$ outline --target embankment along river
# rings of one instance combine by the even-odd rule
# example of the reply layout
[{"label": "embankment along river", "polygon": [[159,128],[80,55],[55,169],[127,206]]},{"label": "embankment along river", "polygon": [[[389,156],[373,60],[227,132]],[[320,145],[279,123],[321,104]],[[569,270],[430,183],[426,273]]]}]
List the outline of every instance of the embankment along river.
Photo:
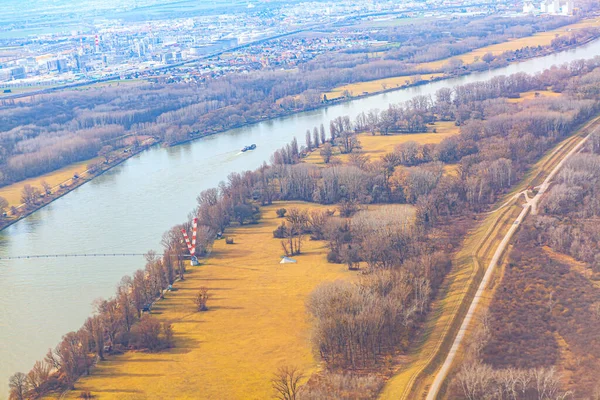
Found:
[{"label": "embankment along river", "polygon": [[[171,148],[153,148],[136,156],[6,229],[0,233],[0,257],[49,254],[88,253],[142,253],[152,249],[159,250],[160,235],[175,224],[183,222],[194,207],[199,191],[216,186],[231,173],[256,168],[277,149],[291,141],[295,135],[302,144],[307,129],[323,124],[327,127],[331,119],[344,115],[354,116],[374,108],[385,109],[389,104],[408,100],[417,95],[432,95],[439,89],[521,72],[537,73],[553,65],[600,55],[600,39],[578,48],[548,56],[516,63],[503,68],[354,100],[349,102],[235,129]],[[56,345],[64,333],[78,329],[91,312],[93,299],[111,296],[121,277],[145,266],[143,257],[96,258],[50,258],[0,261],[0,398],[7,397],[9,376],[16,371],[27,372],[37,359],[41,359],[49,348]],[[252,143],[257,143],[257,150],[241,153],[239,148]]]}]

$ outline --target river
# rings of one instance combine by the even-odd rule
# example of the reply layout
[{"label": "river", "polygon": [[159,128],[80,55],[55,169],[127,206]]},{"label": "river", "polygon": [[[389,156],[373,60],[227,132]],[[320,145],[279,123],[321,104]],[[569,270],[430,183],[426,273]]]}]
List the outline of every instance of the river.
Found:
[{"label": "river", "polygon": [[[214,187],[231,172],[256,168],[276,150],[296,137],[303,144],[306,130],[323,123],[327,127],[331,119],[343,115],[355,116],[359,113],[374,108],[384,109],[389,104],[407,100],[416,95],[433,94],[438,89],[520,72],[535,73],[557,64],[600,55],[600,39],[581,47],[544,57],[520,62],[498,69],[354,100],[349,102],[235,129],[171,148],[154,148],[139,154],[8,228],[0,233],[0,256],[47,254],[118,252],[141,253],[151,249],[159,250],[161,234],[175,224],[184,221],[195,205],[197,195],[204,189]],[[36,360],[43,358],[48,349],[56,345],[64,333],[79,328],[91,312],[94,299],[112,295],[120,278],[144,266],[143,257],[67,258],[0,261],[0,385],[0,398],[6,396],[8,376],[17,371],[27,372]],[[257,150],[242,153],[238,150],[251,142],[257,144]]]}]

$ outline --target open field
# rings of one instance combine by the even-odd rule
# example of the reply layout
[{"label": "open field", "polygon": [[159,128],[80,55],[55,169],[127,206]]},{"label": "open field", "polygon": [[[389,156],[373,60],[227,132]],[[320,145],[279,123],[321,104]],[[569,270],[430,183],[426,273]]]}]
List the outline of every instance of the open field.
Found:
[{"label": "open field", "polygon": [[513,98],[506,99],[510,103],[520,103],[526,101],[524,100],[529,100],[539,98],[551,98],[560,97],[562,93],[553,92],[549,90],[543,91],[532,91],[520,93],[519,99]]},{"label": "open field", "polygon": [[[53,86],[41,85],[37,85],[35,86],[24,86],[4,88],[0,89],[0,100],[4,97],[8,97],[15,94],[19,94],[37,91],[47,89]],[[4,89],[8,89],[12,92],[8,93],[4,93]],[[28,99],[32,96],[27,96]]]},{"label": "open field", "polygon": [[[127,85],[128,86],[140,84],[143,81],[136,79],[130,79],[122,80],[116,79],[110,81],[94,83],[77,87],[65,88],[64,91],[80,91],[87,90],[91,88],[97,88],[106,87],[114,85],[121,86]],[[0,89],[0,99],[17,94],[23,94],[31,92],[37,92],[43,90],[52,88],[57,85],[49,84],[43,85],[10,87],[11,93],[3,93],[4,89]],[[25,96],[14,100],[17,101],[29,101],[33,96]]]},{"label": "open field", "polygon": [[136,85],[142,83],[142,80],[136,79],[122,79],[124,80],[117,79],[103,82],[92,83],[88,85],[71,88],[67,88],[66,90],[74,91],[78,91],[87,90],[91,88],[97,88],[115,86],[131,86]]},{"label": "open field", "polygon": [[[392,152],[397,145],[411,141],[421,144],[436,144],[448,137],[455,135],[459,133],[459,128],[452,121],[438,121],[428,127],[429,133],[407,134],[373,135],[367,133],[362,133],[357,136],[362,147],[358,153],[368,156],[372,161],[381,158],[387,153]],[[320,150],[316,149],[303,160],[306,162],[323,166],[325,165],[320,154]],[[340,154],[338,147],[334,147],[334,156],[344,162],[348,162],[349,154]],[[436,132],[432,133],[435,128]]]},{"label": "open field", "polygon": [[473,232],[467,236],[461,248],[455,256],[453,267],[432,307],[426,326],[422,341],[409,357],[406,364],[400,368],[398,373],[388,382],[382,394],[382,399],[404,399],[421,398],[427,393],[440,365],[443,363],[466,314],[487,266],[495,250],[514,220],[516,214],[522,210],[522,200],[517,200],[513,197],[530,186],[539,184],[580,141],[598,119],[597,118],[586,124],[572,136],[566,139],[545,155],[513,190],[496,204],[503,205],[487,214],[485,218]]},{"label": "open field", "polygon": [[494,55],[498,55],[504,52],[518,50],[527,47],[547,46],[558,36],[566,35],[576,31],[591,27],[600,27],[600,18],[593,18],[586,20],[549,31],[537,33],[531,36],[516,39],[501,43],[480,48],[464,54],[449,58],[421,64],[419,66],[420,69],[429,71],[434,70],[439,70],[452,59],[460,60],[466,64],[470,64],[481,59],[485,54],[490,53]]},{"label": "open field", "polygon": [[459,165],[457,164],[447,164],[445,165],[444,166],[444,171],[446,175],[451,176],[458,177],[460,174]]},{"label": "open field", "polygon": [[338,87],[328,92],[324,93],[329,100],[337,99],[344,96],[344,92],[348,91],[351,96],[370,94],[380,92],[388,89],[401,88],[415,83],[415,81],[430,81],[442,77],[443,73],[434,73],[430,74],[398,76],[398,77],[387,78],[370,81],[354,83]]},{"label": "open field", "polygon": [[[177,291],[168,294],[164,300],[158,302],[153,312],[158,319],[173,322],[176,348],[156,354],[136,352],[110,357],[108,361],[100,363],[91,376],[82,378],[70,394],[70,398],[76,398],[82,390],[89,390],[99,398],[128,399],[149,398],[195,398],[260,399],[271,398],[273,394],[269,380],[279,366],[292,365],[299,367],[308,375],[320,366],[311,348],[308,316],[305,311],[306,296],[321,282],[338,279],[352,279],[356,274],[348,271],[345,266],[327,263],[324,242],[305,241],[303,254],[296,257],[298,264],[278,264],[282,253],[279,239],[272,238],[272,232],[282,221],[275,216],[275,210],[281,207],[327,208],[316,204],[298,203],[280,203],[263,208],[263,217],[259,224],[233,228],[227,231],[227,236],[235,238],[235,245],[226,245],[224,240],[216,241],[212,254],[205,264],[190,271],[184,281],[176,283]],[[208,302],[209,312],[195,313],[193,297],[201,286],[208,287],[212,295]]]},{"label": "open field", "polygon": [[66,181],[70,180],[77,171],[80,174],[87,170],[87,165],[93,162],[101,160],[98,158],[93,159],[72,164],[57,170],[38,177],[32,178],[22,181],[0,188],[0,196],[6,198],[9,203],[9,206],[18,206],[22,203],[21,198],[23,187],[28,184],[42,190],[40,182],[45,181],[53,187],[57,186]]}]

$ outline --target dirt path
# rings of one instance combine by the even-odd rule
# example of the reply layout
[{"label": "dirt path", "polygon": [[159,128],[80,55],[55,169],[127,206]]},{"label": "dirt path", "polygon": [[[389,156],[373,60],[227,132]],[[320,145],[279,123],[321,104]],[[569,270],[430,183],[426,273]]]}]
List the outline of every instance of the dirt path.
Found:
[{"label": "dirt path", "polygon": [[537,211],[537,206],[541,198],[549,187],[553,179],[563,166],[566,161],[574,154],[580,151],[582,147],[592,133],[590,133],[568,152],[548,175],[540,186],[537,194],[531,199],[525,195],[527,201],[519,215],[513,223],[497,248],[487,268],[484,276],[472,301],[468,311],[455,338],[451,348],[445,360],[437,374],[431,386],[427,395],[427,400],[435,400],[452,366],[453,362],[481,298],[488,285],[498,263],[507,246],[522,222],[531,210]]}]

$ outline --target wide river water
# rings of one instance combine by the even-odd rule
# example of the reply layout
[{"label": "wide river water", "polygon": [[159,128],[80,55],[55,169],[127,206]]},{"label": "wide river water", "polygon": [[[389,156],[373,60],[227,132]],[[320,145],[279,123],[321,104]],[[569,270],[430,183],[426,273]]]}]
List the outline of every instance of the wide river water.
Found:
[{"label": "wide river water", "polygon": [[[499,69],[395,91],[235,129],[172,148],[153,148],[136,156],[1,232],[0,237],[0,257],[47,254],[120,252],[141,253],[151,249],[160,250],[159,243],[162,233],[177,223],[183,222],[196,203],[196,196],[204,189],[214,187],[231,172],[256,168],[276,150],[296,137],[303,144],[306,130],[323,123],[327,127],[331,119],[343,115],[353,116],[374,108],[385,109],[389,104],[408,100],[416,95],[433,94],[439,89],[518,72],[535,73],[557,64],[600,55],[600,40],[575,49],[518,63]],[[121,277],[145,266],[142,257],[68,258],[0,261],[0,398],[6,397],[8,376],[17,371],[27,372],[37,359],[41,359],[49,348],[56,345],[64,333],[78,329],[91,312],[93,299],[112,296]],[[257,150],[244,153],[238,151],[243,145],[257,143]]]}]

